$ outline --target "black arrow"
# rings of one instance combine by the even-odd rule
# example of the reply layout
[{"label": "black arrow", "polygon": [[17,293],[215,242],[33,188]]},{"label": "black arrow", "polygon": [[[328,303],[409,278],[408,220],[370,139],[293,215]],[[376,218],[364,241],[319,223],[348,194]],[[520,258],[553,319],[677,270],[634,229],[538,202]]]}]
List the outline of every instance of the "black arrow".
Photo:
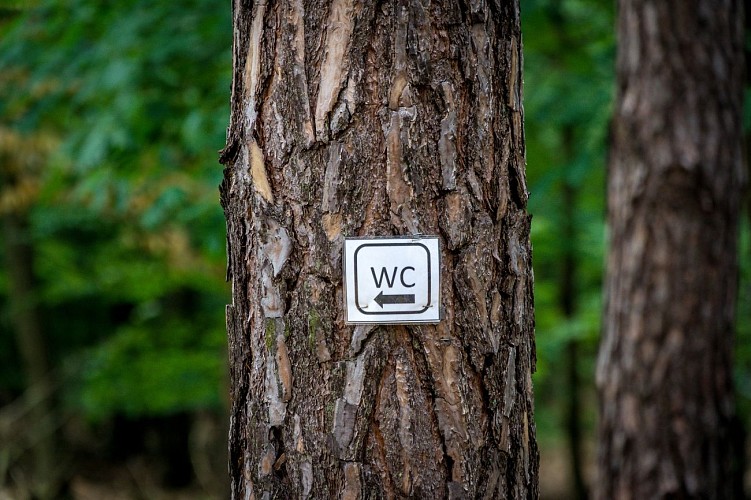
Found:
[{"label": "black arrow", "polygon": [[382,291],[376,296],[375,300],[379,305],[382,309],[384,304],[415,304],[415,294],[406,294],[384,295]]}]

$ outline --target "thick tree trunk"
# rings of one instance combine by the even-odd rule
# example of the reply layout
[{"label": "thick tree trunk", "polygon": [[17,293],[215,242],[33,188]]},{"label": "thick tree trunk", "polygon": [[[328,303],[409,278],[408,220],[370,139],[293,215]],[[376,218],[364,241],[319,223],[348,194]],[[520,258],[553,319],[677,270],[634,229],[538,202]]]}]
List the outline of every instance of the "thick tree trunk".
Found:
[{"label": "thick tree trunk", "polygon": [[605,331],[598,362],[600,405],[598,498],[740,498],[733,459],[736,442],[733,435],[734,407],[732,376],[733,325],[737,283],[737,225],[744,172],[741,152],[742,34],[743,18],[739,1],[620,0],[618,17],[618,96],[613,126],[608,195],[611,247],[607,266]]},{"label": "thick tree trunk", "polygon": [[[521,101],[521,41],[518,2],[443,2],[339,0],[294,2],[236,2],[234,9],[234,73],[231,122],[222,161],[226,166],[221,192],[227,220],[230,277],[234,301],[227,309],[233,404],[229,447],[233,498],[536,498],[538,455],[535,439],[531,377],[534,366],[532,282]],[[344,324],[342,272],[343,237],[418,234],[439,234],[442,247],[442,322],[432,326],[353,326]]]}]

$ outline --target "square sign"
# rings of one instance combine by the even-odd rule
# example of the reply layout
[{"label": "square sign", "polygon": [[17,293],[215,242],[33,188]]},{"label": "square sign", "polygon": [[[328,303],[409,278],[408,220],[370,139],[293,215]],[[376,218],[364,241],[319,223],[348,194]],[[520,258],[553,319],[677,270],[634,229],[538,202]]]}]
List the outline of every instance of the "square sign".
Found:
[{"label": "square sign", "polygon": [[439,242],[438,237],[404,237],[400,238],[347,238],[344,242],[344,278],[346,309],[346,322],[351,323],[401,324],[410,323],[435,323],[440,321],[440,265]]}]

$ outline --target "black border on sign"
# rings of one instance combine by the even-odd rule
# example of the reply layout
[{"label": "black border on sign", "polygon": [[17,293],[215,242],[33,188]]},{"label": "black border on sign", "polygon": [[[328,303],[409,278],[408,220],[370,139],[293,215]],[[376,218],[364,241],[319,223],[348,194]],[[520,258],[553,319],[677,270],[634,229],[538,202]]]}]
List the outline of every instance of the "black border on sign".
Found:
[{"label": "black border on sign", "polygon": [[[384,315],[421,314],[428,310],[432,302],[431,291],[431,282],[432,278],[431,273],[431,268],[430,249],[424,244],[417,242],[410,242],[408,243],[366,243],[359,246],[354,252],[354,284],[355,288],[354,292],[355,304],[356,308],[363,314],[368,315]],[[420,310],[410,311],[378,311],[372,312],[363,310],[359,305],[358,288],[357,257],[358,253],[362,248],[369,247],[380,247],[378,246],[389,247],[419,246],[425,249],[427,256],[427,269],[428,281],[427,285],[428,299],[426,306]]]}]

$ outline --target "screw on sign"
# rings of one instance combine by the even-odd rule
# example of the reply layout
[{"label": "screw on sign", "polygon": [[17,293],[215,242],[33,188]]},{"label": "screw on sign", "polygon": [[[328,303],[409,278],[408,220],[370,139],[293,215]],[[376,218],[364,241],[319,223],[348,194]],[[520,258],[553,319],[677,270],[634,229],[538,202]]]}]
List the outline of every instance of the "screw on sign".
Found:
[{"label": "screw on sign", "polygon": [[434,323],[440,321],[440,258],[438,238],[433,236],[417,237],[349,238],[344,242],[344,279],[347,323],[401,324],[410,323]]}]

